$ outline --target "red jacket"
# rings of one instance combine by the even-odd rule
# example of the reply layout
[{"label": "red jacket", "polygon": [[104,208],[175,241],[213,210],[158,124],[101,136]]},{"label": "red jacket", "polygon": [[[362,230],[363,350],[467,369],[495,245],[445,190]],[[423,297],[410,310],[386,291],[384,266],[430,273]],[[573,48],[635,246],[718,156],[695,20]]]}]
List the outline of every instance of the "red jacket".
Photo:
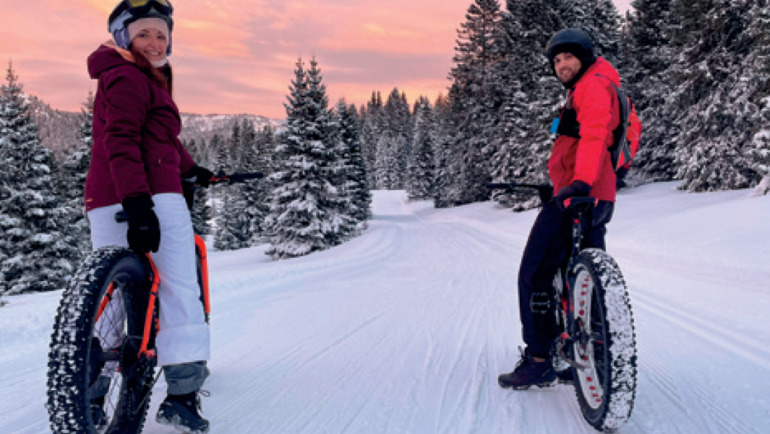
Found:
[{"label": "red jacket", "polygon": [[145,194],[182,193],[181,174],[192,169],[195,164],[178,139],[181,128],[181,121],[178,110],[169,92],[139,69],[134,62],[131,53],[116,47],[111,43],[105,43],[88,57],[88,67],[91,78],[98,79],[98,83],[93,112],[93,146],[90,165],[85,186],[86,211],[121,202],[125,197]]},{"label": "red jacket", "polygon": [[579,138],[561,135],[556,138],[548,166],[551,180],[556,191],[576,180],[581,180],[592,187],[590,196],[602,200],[614,202],[616,197],[616,176],[610,160],[610,154],[607,149],[613,144],[613,131],[619,124],[619,110],[617,97],[608,79],[620,87],[619,73],[607,61],[600,57],[587,70],[570,91],[572,108],[576,111],[579,128]]}]

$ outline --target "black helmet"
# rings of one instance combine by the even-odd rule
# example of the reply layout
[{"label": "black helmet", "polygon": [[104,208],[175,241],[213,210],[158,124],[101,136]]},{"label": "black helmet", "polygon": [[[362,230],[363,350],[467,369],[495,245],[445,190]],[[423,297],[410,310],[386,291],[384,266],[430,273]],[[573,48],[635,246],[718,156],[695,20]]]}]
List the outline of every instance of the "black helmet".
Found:
[{"label": "black helmet", "polygon": [[171,32],[173,29],[173,7],[169,0],[122,0],[115,8],[108,18],[108,30],[113,35],[116,45],[127,50],[131,42],[128,33],[128,25],[138,19],[154,17],[162,19],[167,23],[169,32],[169,38],[166,55],[171,55]]},{"label": "black helmet", "polygon": [[583,68],[587,68],[596,61],[593,42],[588,34],[582,30],[577,28],[569,28],[560,31],[553,35],[546,46],[546,53],[549,61],[553,66],[554,57],[559,54],[565,52],[569,52],[573,54],[581,61]]}]

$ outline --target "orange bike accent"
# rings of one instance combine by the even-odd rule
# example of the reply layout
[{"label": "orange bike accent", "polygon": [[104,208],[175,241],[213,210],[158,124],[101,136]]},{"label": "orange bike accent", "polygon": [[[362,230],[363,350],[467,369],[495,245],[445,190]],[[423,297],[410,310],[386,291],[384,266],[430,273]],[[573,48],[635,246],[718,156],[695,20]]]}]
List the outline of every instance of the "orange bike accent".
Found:
[{"label": "orange bike accent", "polygon": [[111,300],[114,292],[114,282],[111,282],[106,292],[99,305],[96,317],[96,321],[98,321],[102,314],[104,310]]},{"label": "orange bike accent", "polygon": [[196,234],[195,235],[195,244],[201,258],[202,280],[201,284],[203,292],[204,301],[204,308],[207,319],[210,312],[209,283],[207,260],[207,255],[206,246],[203,238]]},{"label": "orange bike accent", "polygon": [[152,280],[152,285],[150,289],[147,310],[143,332],[142,340],[138,355],[141,359],[142,355],[149,358],[155,356],[155,350],[148,350],[149,343],[152,327],[154,326],[153,321],[153,312],[155,308],[160,278],[155,265],[149,253],[147,253],[147,258],[150,264],[153,273]]}]

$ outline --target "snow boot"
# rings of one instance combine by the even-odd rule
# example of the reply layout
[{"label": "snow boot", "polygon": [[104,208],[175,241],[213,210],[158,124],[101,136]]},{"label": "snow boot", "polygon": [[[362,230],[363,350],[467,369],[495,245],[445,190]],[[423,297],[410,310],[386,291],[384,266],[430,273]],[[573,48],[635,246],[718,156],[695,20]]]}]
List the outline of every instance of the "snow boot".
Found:
[{"label": "snow boot", "polygon": [[557,379],[557,375],[550,359],[540,362],[536,362],[528,350],[522,351],[521,358],[513,372],[500,375],[498,378],[499,385],[504,388],[511,388],[517,390],[525,390],[534,387],[548,387],[554,385]]},{"label": "snow boot", "polygon": [[197,391],[182,395],[168,395],[161,404],[155,419],[159,423],[172,426],[187,434],[205,434],[209,432],[209,421],[203,418],[199,412],[201,408],[200,403],[200,399]]}]

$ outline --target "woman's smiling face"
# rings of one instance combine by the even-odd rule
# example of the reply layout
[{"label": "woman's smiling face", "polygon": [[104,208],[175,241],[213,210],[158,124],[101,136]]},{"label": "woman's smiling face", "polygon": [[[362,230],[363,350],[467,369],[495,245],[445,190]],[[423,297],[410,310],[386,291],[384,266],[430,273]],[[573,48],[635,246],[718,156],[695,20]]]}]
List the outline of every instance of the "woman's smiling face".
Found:
[{"label": "woman's smiling face", "polygon": [[157,29],[153,28],[144,28],[134,38],[132,41],[132,48],[146,57],[151,62],[158,62],[165,59],[168,45],[168,41],[164,33]]}]

